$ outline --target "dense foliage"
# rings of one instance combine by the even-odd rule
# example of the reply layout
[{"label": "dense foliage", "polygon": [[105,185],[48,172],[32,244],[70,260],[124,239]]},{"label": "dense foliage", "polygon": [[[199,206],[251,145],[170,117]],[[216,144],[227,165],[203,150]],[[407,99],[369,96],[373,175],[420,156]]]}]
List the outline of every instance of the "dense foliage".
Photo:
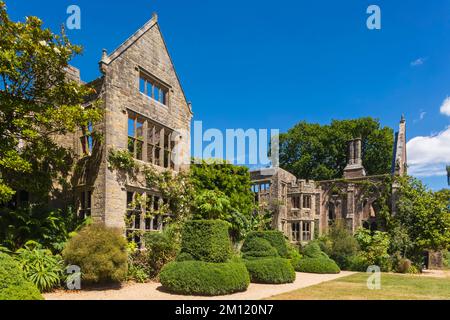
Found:
[{"label": "dense foliage", "polygon": [[99,224],[95,224],[87,226],[83,229],[69,241],[63,252],[63,258],[68,265],[78,265],[81,269],[82,279],[88,282],[99,282],[120,281],[126,278],[127,272],[127,243],[119,230],[111,229]]},{"label": "dense foliage", "polygon": [[291,283],[295,281],[296,276],[295,271],[292,265],[288,259],[281,258],[277,257],[273,258],[263,258],[248,260],[245,261],[245,264],[250,275],[251,281],[253,283],[281,284],[286,283]]},{"label": "dense foliage", "polygon": [[389,173],[391,168],[393,144],[393,129],[381,126],[378,120],[371,118],[361,118],[353,120],[335,120],[329,125],[312,124],[305,122],[300,122],[286,133],[280,135],[280,166],[298,177],[315,180],[325,180],[341,178],[347,162],[347,141],[357,137],[362,137],[362,146],[363,164],[368,174],[372,175]]},{"label": "dense foliage", "polygon": [[434,192],[428,189],[418,180],[410,177],[406,177],[397,181],[400,187],[399,190],[397,209],[397,214],[391,224],[394,226],[398,225],[405,229],[409,237],[413,242],[413,250],[417,252],[427,249],[436,250],[447,249],[450,245],[450,201],[448,197],[450,193],[444,190],[439,192]]},{"label": "dense foliage", "polygon": [[5,4],[1,0],[0,5],[0,151],[0,203],[8,202],[13,196],[16,190],[25,190],[33,193],[35,197],[45,198],[54,186],[53,181],[67,174],[73,164],[71,151],[64,148],[57,144],[52,136],[76,131],[100,120],[102,115],[95,103],[89,109],[83,106],[86,97],[93,94],[93,90],[85,85],[68,79],[65,72],[69,61],[81,52],[81,48],[70,43],[65,34],[55,35],[48,29],[43,29],[43,22],[36,17],[27,17],[25,22],[12,22],[7,13]]},{"label": "dense foliage", "polygon": [[183,262],[172,262],[166,265],[162,270],[160,276],[160,280],[162,285],[174,293],[189,295],[197,295],[212,296],[229,294],[247,290],[250,280],[249,275],[245,266],[243,263],[230,262],[222,263],[212,263],[200,261],[185,261]]},{"label": "dense foliage", "polygon": [[50,209],[44,205],[30,206],[14,209],[0,208],[0,245],[14,251],[24,246],[29,241],[34,241],[39,243],[46,248],[50,248],[55,254],[62,250],[71,233],[81,226],[85,221],[78,219],[72,209],[68,208],[64,210],[58,209]]},{"label": "dense foliage", "polygon": [[0,300],[42,300],[43,298],[35,285],[26,279],[24,274],[17,263],[9,256],[7,254],[0,252]]},{"label": "dense foliage", "polygon": [[53,255],[51,251],[47,249],[43,249],[41,245],[33,242],[28,242],[25,247],[17,251],[15,258],[24,272],[25,277],[35,285],[42,292],[50,291],[52,289],[59,286],[64,276],[64,265],[61,256],[57,255]]},{"label": "dense foliage", "polygon": [[358,243],[354,237],[340,220],[337,220],[334,225],[329,228],[328,234],[320,238],[319,243],[321,250],[325,252],[329,257],[337,263],[340,268],[346,270],[348,267],[348,262],[349,258],[355,255],[359,250]]},{"label": "dense foliage", "polygon": [[388,251],[390,243],[389,238],[389,234],[386,232],[376,231],[372,232],[369,230],[361,228],[356,231],[355,237],[361,249],[359,256],[366,262],[366,266],[375,265],[379,266],[382,271],[391,271],[392,267],[392,261]]},{"label": "dense foliage", "polygon": [[[246,243],[248,241],[252,241],[252,239],[257,238],[261,238],[267,240],[277,251],[280,257],[287,258],[288,258],[288,249],[285,238],[282,232],[278,231],[274,231],[270,230],[272,231],[254,231],[249,233],[246,239]],[[244,245],[245,247],[245,242]]]},{"label": "dense foliage", "polygon": [[186,223],[182,232],[182,239],[181,252],[189,254],[197,260],[208,262],[225,262],[231,258],[231,243],[228,232],[229,223],[221,220],[194,220]]},{"label": "dense foliage", "polygon": [[233,239],[240,239],[244,237],[250,229],[251,231],[254,208],[254,196],[251,190],[251,181],[248,168],[233,165],[223,161],[208,162],[204,161],[197,163],[192,164],[190,174],[192,184],[195,191],[193,211],[196,219],[220,219],[229,222],[231,225],[230,231]]},{"label": "dense foliage", "polygon": [[175,259],[180,249],[180,242],[177,236],[176,230],[168,226],[162,233],[156,232],[152,232],[144,234],[144,240],[146,251],[141,254],[145,254],[147,258],[149,270],[150,271],[149,276],[154,277],[158,275],[163,266]]}]

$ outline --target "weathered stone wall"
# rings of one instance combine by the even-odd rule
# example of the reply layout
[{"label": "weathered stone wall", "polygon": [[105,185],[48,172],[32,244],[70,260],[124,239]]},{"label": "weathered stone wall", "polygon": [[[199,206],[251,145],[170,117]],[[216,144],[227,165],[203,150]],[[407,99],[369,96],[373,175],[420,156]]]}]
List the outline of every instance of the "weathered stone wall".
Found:
[{"label": "weathered stone wall", "polygon": [[[128,111],[132,111],[174,130],[184,130],[189,133],[192,114],[186,101],[157,23],[155,22],[147,29],[134,35],[130,45],[125,48],[119,47],[120,54],[114,51],[102,66],[105,74],[105,106],[106,110],[105,119],[105,156],[112,149],[127,149],[128,137]],[[137,181],[123,181],[118,172],[112,171],[107,168],[101,168],[104,170],[105,188],[104,193],[105,197],[103,214],[106,225],[124,228],[124,216],[126,208],[126,189],[129,187],[146,188],[142,175]],[[167,106],[160,104],[139,92],[139,77],[141,69],[171,86]],[[189,139],[183,139],[181,152],[189,154],[190,143]]]}]

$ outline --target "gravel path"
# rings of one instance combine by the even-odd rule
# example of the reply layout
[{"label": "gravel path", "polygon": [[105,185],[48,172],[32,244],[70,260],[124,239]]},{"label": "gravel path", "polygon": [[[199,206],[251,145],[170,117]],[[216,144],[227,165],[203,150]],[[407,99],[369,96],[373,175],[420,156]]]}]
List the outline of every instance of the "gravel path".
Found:
[{"label": "gravel path", "polygon": [[161,285],[155,282],[143,284],[129,283],[116,288],[103,288],[86,290],[74,292],[64,291],[58,291],[44,295],[46,300],[258,300],[267,298],[276,295],[315,285],[324,282],[347,276],[354,274],[354,272],[349,272],[343,271],[339,274],[327,275],[297,273],[296,282],[289,284],[277,285],[255,284],[251,284],[246,292],[243,292],[225,296],[211,297],[184,296],[167,293],[161,290]]}]

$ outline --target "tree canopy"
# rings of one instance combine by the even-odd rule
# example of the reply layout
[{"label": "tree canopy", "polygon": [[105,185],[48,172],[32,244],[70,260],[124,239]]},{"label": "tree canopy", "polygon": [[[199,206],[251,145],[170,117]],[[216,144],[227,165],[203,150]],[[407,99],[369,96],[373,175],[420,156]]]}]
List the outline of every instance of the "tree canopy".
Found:
[{"label": "tree canopy", "polygon": [[82,84],[68,79],[66,71],[70,60],[81,52],[81,48],[70,43],[63,31],[61,35],[54,34],[48,29],[44,29],[41,20],[36,17],[27,17],[25,22],[14,22],[10,20],[4,2],[0,1],[0,203],[9,201],[17,189],[34,192],[32,194],[45,196],[52,187],[52,180],[68,170],[71,163],[70,151],[58,145],[52,136],[69,133],[96,122],[101,118],[101,112],[94,106],[88,108],[84,107],[85,98],[93,93],[93,90]]},{"label": "tree canopy", "polygon": [[438,250],[445,249],[450,246],[450,201],[448,189],[438,192],[431,191],[417,179],[409,177],[399,179],[400,188],[397,207],[399,211],[394,218],[401,226],[407,230],[409,237],[413,242],[419,251],[427,249]]},{"label": "tree canopy", "polygon": [[377,119],[368,117],[351,120],[334,120],[328,125],[322,125],[313,123],[301,122],[296,125],[286,133],[280,135],[280,166],[301,178],[316,180],[325,180],[341,178],[347,162],[347,141],[358,137],[362,138],[362,152],[363,164],[368,175],[372,175],[389,173],[391,168],[394,138],[393,130],[388,127],[382,127]]}]

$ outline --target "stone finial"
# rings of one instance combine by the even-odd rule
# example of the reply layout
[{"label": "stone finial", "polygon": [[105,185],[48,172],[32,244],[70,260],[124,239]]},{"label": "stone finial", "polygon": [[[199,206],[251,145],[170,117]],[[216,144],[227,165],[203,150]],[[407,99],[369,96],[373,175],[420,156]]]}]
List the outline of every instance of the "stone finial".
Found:
[{"label": "stone finial", "polygon": [[152,15],[152,19],[155,19],[153,20],[158,21],[158,14],[155,12],[153,12]]},{"label": "stone finial", "polygon": [[403,114],[402,114],[400,123],[401,122],[402,123],[406,122],[405,115]]},{"label": "stone finial", "polygon": [[103,61],[106,60],[107,56],[107,50],[106,49],[102,49],[102,59]]}]

